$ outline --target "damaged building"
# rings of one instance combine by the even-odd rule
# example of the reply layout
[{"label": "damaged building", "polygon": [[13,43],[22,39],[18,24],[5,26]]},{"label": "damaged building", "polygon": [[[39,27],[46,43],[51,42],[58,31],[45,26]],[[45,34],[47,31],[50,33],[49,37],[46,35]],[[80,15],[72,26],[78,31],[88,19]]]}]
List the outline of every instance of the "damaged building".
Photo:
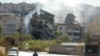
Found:
[{"label": "damaged building", "polygon": [[68,35],[68,36],[70,40],[70,41],[75,42],[81,41],[82,39],[82,32],[83,32],[82,28],[79,23],[75,20],[75,16],[72,14],[68,14],[65,20],[64,24],[58,24],[57,26],[57,30],[59,30],[60,31],[62,35]]},{"label": "damaged building", "polygon": [[29,27],[29,31],[31,35],[35,37],[35,39],[54,39],[54,35],[55,27],[54,15],[45,11],[41,9],[40,10],[39,12],[35,12],[32,16],[32,17],[29,22],[29,26],[27,27]]}]

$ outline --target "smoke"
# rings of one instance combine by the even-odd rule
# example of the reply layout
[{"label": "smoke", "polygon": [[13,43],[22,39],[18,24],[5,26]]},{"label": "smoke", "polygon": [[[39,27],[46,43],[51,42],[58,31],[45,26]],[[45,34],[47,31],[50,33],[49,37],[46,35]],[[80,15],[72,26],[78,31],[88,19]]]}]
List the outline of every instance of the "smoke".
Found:
[{"label": "smoke", "polygon": [[95,16],[99,14],[96,12],[100,12],[96,10],[94,6],[87,4],[80,4],[80,5],[73,8],[75,16],[76,16],[76,20],[81,24],[90,22],[88,21],[91,20],[92,16]]},{"label": "smoke", "polygon": [[[71,7],[74,6],[82,2],[82,0],[78,1],[74,0],[76,1],[74,3],[73,0],[58,0],[60,1],[56,0],[42,0],[44,1],[36,0],[39,2],[35,4],[38,5],[37,9],[38,13],[37,14],[41,13],[39,11],[40,8],[42,8],[43,10],[47,10],[46,11],[51,13],[55,15],[55,18],[54,19],[56,23],[64,23],[64,21],[68,13],[71,13],[75,15],[76,17],[79,16],[79,13],[75,12],[74,8]],[[79,19],[77,19],[77,21],[82,21]]]},{"label": "smoke", "polygon": [[[87,19],[86,18],[93,14],[96,15],[94,14],[100,10],[96,11],[96,9],[93,9],[96,7],[86,4],[81,4],[81,1],[80,4],[78,6],[74,6],[72,7],[68,5],[65,4],[65,1],[62,2],[62,0],[57,1],[59,0],[47,0],[46,3],[44,3],[40,2],[42,3],[36,2],[37,10],[35,10],[39,13],[37,14],[40,14],[39,9],[42,9],[55,15],[55,19],[54,17],[56,23],[64,23],[64,21],[68,13],[71,13],[75,15],[77,17],[75,18],[76,20],[77,21],[81,24],[85,21],[89,20]],[[31,17],[30,18],[33,16],[28,16],[28,15],[24,18],[26,18],[25,21],[25,25],[27,25],[28,24],[30,19],[27,19],[27,17]],[[33,12],[32,10],[29,14],[31,14],[32,15],[34,10],[33,8]],[[66,1],[66,3],[67,3],[67,2]],[[70,4],[71,6],[71,3]]]},{"label": "smoke", "polygon": [[44,4],[44,5],[43,9],[55,15],[55,19],[54,17],[56,23],[63,23],[65,19],[65,17],[66,17],[68,13],[72,13],[73,12],[71,8],[72,7],[67,6],[62,2],[61,1],[61,0],[60,1],[56,0],[49,0],[47,4]]},{"label": "smoke", "polygon": [[40,13],[40,8],[42,8],[42,4],[41,4],[38,2],[35,3],[36,8],[29,12],[28,15],[26,15],[24,19],[25,29],[27,30],[26,33],[30,32],[29,31],[29,27],[28,29],[29,22],[33,15],[37,12],[37,15],[41,14]]},{"label": "smoke", "polygon": [[[76,16],[75,20],[79,22],[81,24],[83,24],[83,22],[88,20],[88,17],[90,17],[90,15],[96,15],[97,12],[99,15],[98,11],[100,10],[97,11],[94,6],[86,4],[83,4],[82,1],[83,0],[81,0],[78,2],[73,2],[73,0],[58,0],[60,1],[56,0],[48,0],[48,2],[44,4],[43,5],[43,9],[55,15],[55,19],[54,17],[56,23],[63,23],[65,19],[65,18],[69,12],[70,13],[71,13],[75,15]],[[74,5],[76,6],[73,6]]]}]

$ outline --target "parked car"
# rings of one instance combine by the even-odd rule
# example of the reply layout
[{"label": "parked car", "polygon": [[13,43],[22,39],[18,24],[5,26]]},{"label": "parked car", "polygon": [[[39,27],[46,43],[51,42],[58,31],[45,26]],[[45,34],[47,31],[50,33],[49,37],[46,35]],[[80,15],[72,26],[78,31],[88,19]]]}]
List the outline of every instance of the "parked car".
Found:
[{"label": "parked car", "polygon": [[17,47],[13,47],[9,50],[8,55],[9,56],[18,56],[19,54],[19,49]]},{"label": "parked car", "polygon": [[8,54],[8,56],[18,56],[17,52],[15,51],[9,51]]}]

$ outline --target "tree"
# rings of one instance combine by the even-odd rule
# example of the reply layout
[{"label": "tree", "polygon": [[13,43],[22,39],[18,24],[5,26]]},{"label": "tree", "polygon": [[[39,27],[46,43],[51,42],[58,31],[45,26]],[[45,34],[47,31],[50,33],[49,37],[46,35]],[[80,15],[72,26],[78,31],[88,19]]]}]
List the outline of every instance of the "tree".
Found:
[{"label": "tree", "polygon": [[15,32],[13,35],[14,37],[19,38],[20,37],[19,32]]},{"label": "tree", "polygon": [[2,39],[2,28],[0,24],[0,39]]},{"label": "tree", "polygon": [[58,41],[63,42],[70,42],[70,40],[68,36],[66,35],[61,36],[63,37],[58,38]]},{"label": "tree", "polygon": [[27,36],[26,34],[25,40],[28,40],[26,41],[31,40],[32,40],[32,37],[29,33]]},{"label": "tree", "polygon": [[70,40],[68,36],[67,35],[63,35],[63,37],[61,38],[63,42],[70,42]]},{"label": "tree", "polygon": [[61,35],[61,32],[58,30],[57,29],[54,33],[57,38]]},{"label": "tree", "polygon": [[11,46],[17,46],[18,42],[18,41],[15,37],[11,36],[6,36],[4,40],[8,42]]},{"label": "tree", "polygon": [[85,42],[88,43],[89,43],[93,37],[89,32],[86,33]]}]

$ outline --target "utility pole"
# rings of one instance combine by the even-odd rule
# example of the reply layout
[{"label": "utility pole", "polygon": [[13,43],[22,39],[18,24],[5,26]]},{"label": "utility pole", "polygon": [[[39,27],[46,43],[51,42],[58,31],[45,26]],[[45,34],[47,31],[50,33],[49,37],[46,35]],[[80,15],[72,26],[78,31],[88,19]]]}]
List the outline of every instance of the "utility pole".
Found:
[{"label": "utility pole", "polygon": [[20,49],[21,51],[21,47],[22,35],[22,11],[21,9],[20,20],[20,25],[18,30],[19,34],[20,45]]},{"label": "utility pole", "polygon": [[22,35],[22,14],[21,16],[20,23],[21,21],[20,28],[20,49],[21,51],[21,47]]}]

